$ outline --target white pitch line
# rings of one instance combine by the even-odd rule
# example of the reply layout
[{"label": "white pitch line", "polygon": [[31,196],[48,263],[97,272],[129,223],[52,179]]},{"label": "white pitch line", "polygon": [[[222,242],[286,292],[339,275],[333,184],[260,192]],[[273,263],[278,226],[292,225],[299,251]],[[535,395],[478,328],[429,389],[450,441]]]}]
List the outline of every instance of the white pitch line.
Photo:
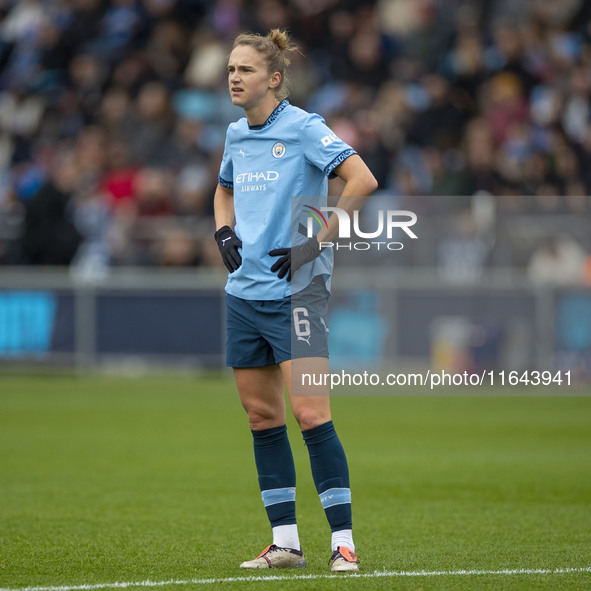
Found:
[{"label": "white pitch line", "polygon": [[170,585],[182,586],[187,585],[230,583],[238,582],[251,583],[270,581],[284,581],[301,580],[366,578],[397,577],[424,577],[447,576],[511,575],[538,575],[581,573],[591,573],[591,567],[566,567],[558,568],[484,570],[430,571],[377,571],[370,573],[333,574],[327,575],[318,574],[283,576],[274,575],[255,577],[236,577],[180,580],[156,581],[152,580],[63,586],[38,586],[7,588],[0,588],[0,591],[92,591],[102,589],[117,589],[137,587],[160,587]]}]

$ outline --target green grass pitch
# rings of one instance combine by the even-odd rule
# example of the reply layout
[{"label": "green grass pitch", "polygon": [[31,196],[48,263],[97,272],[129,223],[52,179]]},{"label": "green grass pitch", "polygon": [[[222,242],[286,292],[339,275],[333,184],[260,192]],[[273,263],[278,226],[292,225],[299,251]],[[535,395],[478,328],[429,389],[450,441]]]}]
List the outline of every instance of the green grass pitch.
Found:
[{"label": "green grass pitch", "polygon": [[[356,544],[365,577],[327,578],[330,534],[311,479],[305,446],[292,418],[288,424],[298,472],[297,508],[301,540],[310,566],[297,571],[264,571],[252,574],[238,570],[238,562],[254,557],[271,539],[257,484],[249,430],[230,377],[0,377],[0,589],[55,586],[64,588],[120,582],[171,581],[157,589],[198,589],[215,588],[263,590],[304,589],[423,589],[468,590],[591,589],[591,540],[591,397],[546,396],[508,397],[375,397],[345,396],[333,398],[333,416],[350,462]],[[559,569],[578,569],[566,572],[502,574],[505,569]],[[494,571],[490,574],[457,574],[462,570]],[[440,574],[402,576],[402,571]]]}]

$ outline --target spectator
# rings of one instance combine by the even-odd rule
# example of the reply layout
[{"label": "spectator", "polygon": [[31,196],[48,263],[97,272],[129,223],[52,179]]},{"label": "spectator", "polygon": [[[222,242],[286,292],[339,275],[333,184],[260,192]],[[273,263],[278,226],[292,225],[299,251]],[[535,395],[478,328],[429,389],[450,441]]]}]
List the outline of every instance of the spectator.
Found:
[{"label": "spectator", "polygon": [[162,234],[156,246],[156,250],[157,264],[167,267],[180,267],[195,266],[198,261],[198,254],[196,241],[188,231],[182,228],[177,227],[173,227],[165,230]]},{"label": "spectator", "polygon": [[39,265],[67,265],[71,263],[81,242],[81,237],[72,220],[73,210],[72,197],[80,177],[80,171],[73,154],[67,152],[59,155],[55,160],[48,180],[26,205],[25,228],[23,238],[23,253],[27,263]]},{"label": "spectator", "polygon": [[583,283],[587,255],[578,243],[568,236],[549,236],[541,243],[531,256],[527,270],[528,276],[534,283],[560,285],[579,284]]},{"label": "spectator", "polygon": [[156,165],[161,164],[166,158],[163,148],[172,133],[174,122],[168,91],[162,83],[155,81],[151,81],[142,86],[135,102],[135,107],[130,113],[126,122],[126,140],[130,147],[130,155],[134,162]]},{"label": "spectator", "polygon": [[[26,261],[56,260],[56,252],[43,255],[30,227],[43,224],[39,213],[62,203],[61,219],[67,227],[70,204],[85,204],[90,193],[107,212],[109,259],[115,263],[141,261],[161,264],[143,241],[142,217],[175,218],[182,228],[186,220],[207,223],[226,126],[237,114],[226,96],[224,70],[229,42],[239,30],[265,31],[269,26],[289,26],[303,51],[292,62],[292,102],[325,115],[332,127],[359,151],[370,165],[385,194],[447,197],[445,201],[466,208],[470,196],[482,191],[497,197],[498,213],[550,215],[589,215],[591,206],[591,9],[586,1],[550,2],[523,0],[492,2],[451,2],[447,0],[310,1],[202,2],[179,0],[77,0],[66,2],[23,0],[5,3],[0,30],[0,177],[12,196],[10,211],[27,211]],[[2,265],[23,260],[5,244]],[[72,166],[78,178],[73,188],[56,179],[69,176]],[[73,251],[76,241],[70,227],[63,239]],[[201,247],[193,260],[212,264]],[[82,207],[78,213],[94,218],[96,209]]]}]

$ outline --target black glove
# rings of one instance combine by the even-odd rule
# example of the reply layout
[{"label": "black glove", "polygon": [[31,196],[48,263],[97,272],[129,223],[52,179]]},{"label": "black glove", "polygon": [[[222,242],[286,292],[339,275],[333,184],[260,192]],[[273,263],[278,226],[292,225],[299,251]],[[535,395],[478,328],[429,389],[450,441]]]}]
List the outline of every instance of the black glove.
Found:
[{"label": "black glove", "polygon": [[269,256],[277,256],[281,257],[275,262],[271,268],[271,272],[278,272],[278,278],[283,278],[287,273],[287,281],[291,281],[293,275],[297,269],[318,257],[321,252],[318,241],[316,237],[312,237],[306,243],[289,248],[283,248],[275,249],[269,252]]},{"label": "black glove", "polygon": [[235,233],[230,227],[226,225],[217,230],[214,235],[218,245],[224,263],[229,272],[232,273],[238,269],[242,263],[242,257],[237,248],[242,248],[242,243]]}]

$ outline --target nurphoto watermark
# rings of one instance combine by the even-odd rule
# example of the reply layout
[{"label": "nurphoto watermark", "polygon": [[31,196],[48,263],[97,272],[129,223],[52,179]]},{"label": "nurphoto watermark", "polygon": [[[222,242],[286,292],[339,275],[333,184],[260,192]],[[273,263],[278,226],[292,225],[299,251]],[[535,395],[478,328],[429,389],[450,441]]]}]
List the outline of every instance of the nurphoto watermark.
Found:
[{"label": "nurphoto watermark", "polygon": [[[377,212],[376,228],[370,231],[361,228],[360,210],[353,210],[353,220],[348,212],[338,207],[325,207],[315,208],[307,204],[305,207],[309,214],[307,218],[306,227],[307,237],[312,238],[317,232],[315,221],[324,228],[328,223],[326,214],[334,213],[338,220],[338,239],[349,239],[349,242],[319,242],[319,249],[331,248],[338,250],[383,250],[398,251],[404,249],[404,243],[393,240],[396,230],[402,230],[410,239],[418,239],[416,233],[411,229],[417,222],[417,216],[414,212],[406,210],[381,210]],[[371,240],[384,237],[384,233],[386,240]],[[358,240],[350,240],[355,237]]]}]

